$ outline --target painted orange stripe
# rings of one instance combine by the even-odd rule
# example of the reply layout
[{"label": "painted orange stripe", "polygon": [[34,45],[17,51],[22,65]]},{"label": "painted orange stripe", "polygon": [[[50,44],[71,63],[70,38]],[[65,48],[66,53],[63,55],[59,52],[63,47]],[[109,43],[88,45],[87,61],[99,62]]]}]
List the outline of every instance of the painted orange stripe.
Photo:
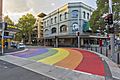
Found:
[{"label": "painted orange stripe", "polygon": [[79,65],[83,58],[82,54],[78,51],[76,50],[68,49],[64,49],[67,50],[68,50],[70,54],[68,54],[70,55],[61,61],[53,65],[55,65],[60,66],[66,68],[72,69],[73,70]]}]

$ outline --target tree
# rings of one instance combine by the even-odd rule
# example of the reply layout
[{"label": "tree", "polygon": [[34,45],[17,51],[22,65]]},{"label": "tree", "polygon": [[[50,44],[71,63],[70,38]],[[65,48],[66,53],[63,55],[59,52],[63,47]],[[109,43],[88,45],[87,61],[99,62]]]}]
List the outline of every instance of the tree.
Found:
[{"label": "tree", "polygon": [[[102,17],[103,15],[108,13],[109,4],[108,0],[98,0],[96,1],[97,5],[97,8],[93,13],[90,20],[90,25],[93,30],[94,31],[95,31],[100,28],[103,29],[104,29],[106,25],[104,21],[104,18]],[[120,0],[112,0],[113,2],[113,9],[114,21],[118,21],[116,22],[120,21]]]},{"label": "tree", "polygon": [[20,33],[22,37],[26,39],[26,41],[27,39],[30,45],[31,41],[31,37],[32,31],[33,30],[36,19],[35,18],[32,14],[28,13],[25,15],[24,15],[20,18],[19,18],[17,26],[18,26],[18,27],[21,31],[21,33]]},{"label": "tree", "polygon": [[8,26],[8,28],[16,28],[16,26],[14,26],[14,22],[12,21],[8,15],[4,17],[4,21],[7,22]]}]

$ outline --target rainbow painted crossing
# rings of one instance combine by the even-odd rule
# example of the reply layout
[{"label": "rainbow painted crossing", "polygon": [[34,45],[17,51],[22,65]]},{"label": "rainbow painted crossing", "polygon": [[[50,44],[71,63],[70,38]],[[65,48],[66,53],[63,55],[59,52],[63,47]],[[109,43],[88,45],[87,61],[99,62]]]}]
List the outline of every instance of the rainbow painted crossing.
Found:
[{"label": "rainbow painted crossing", "polygon": [[85,72],[97,75],[105,76],[104,65],[101,59],[98,55],[95,54],[84,50],[71,48],[40,48],[38,49],[31,49],[27,51],[22,53],[12,54],[12,55],[20,57],[30,59],[28,60],[33,60],[39,62],[40,62],[51,65],[60,66],[66,68],[68,68],[72,70],[76,70]]}]

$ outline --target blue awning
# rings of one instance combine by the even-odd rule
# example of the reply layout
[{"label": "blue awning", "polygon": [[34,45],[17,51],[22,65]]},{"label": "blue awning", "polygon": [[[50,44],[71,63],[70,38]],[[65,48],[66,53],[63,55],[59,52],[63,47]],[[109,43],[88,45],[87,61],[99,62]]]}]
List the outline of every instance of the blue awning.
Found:
[{"label": "blue awning", "polygon": [[5,40],[6,39],[12,38],[12,36],[4,36]]}]

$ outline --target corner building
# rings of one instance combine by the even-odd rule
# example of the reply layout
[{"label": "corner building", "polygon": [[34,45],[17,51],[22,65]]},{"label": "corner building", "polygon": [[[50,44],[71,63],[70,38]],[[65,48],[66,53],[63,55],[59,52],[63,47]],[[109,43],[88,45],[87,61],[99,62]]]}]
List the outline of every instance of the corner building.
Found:
[{"label": "corner building", "polygon": [[91,7],[81,2],[77,2],[73,3],[69,3],[63,6],[52,12],[45,17],[44,17],[43,21],[44,26],[43,30],[44,44],[48,46],[61,47],[61,46],[64,47],[77,47],[77,41],[78,43],[77,36],[78,35],[76,35],[79,31],[81,39],[80,40],[80,44],[82,45],[84,40],[82,39],[82,36],[86,35],[85,34],[85,32],[87,28],[86,24],[89,20],[92,13],[94,9]]}]

